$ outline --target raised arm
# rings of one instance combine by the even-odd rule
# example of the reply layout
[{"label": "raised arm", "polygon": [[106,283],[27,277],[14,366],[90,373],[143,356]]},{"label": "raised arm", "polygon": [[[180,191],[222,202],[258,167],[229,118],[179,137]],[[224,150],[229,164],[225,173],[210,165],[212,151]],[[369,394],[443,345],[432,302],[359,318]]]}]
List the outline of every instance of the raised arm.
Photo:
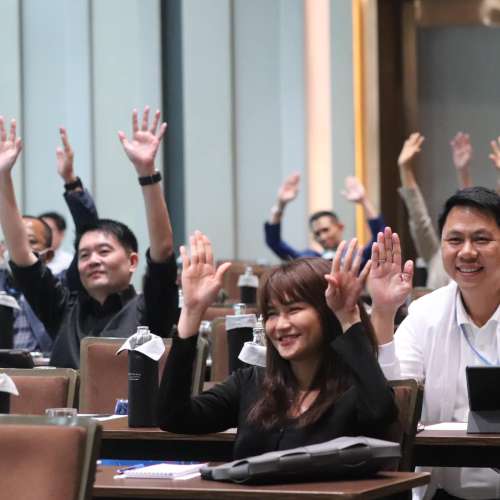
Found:
[{"label": "raised arm", "polygon": [[184,245],[180,249],[182,260],[182,275],[183,305],[178,325],[178,333],[180,338],[188,338],[197,334],[201,320],[206,310],[215,300],[219,291],[222,287],[222,280],[224,274],[231,264],[227,263],[222,264],[216,269],[214,263],[214,258],[210,241],[202,232],[196,231],[190,238],[190,257]]},{"label": "raised arm", "polygon": [[118,132],[119,138],[128,157],[133,164],[139,177],[145,205],[150,244],[150,257],[155,262],[165,262],[173,252],[173,237],[170,219],[160,182],[161,176],[155,166],[156,155],[167,127],[166,123],[159,124],[160,120],[160,110],[155,112],[151,125],[149,125],[149,107],[145,107],[141,123],[139,127],[137,110],[133,110],[132,117],[132,139],[128,139],[123,131]]},{"label": "raised arm", "polygon": [[470,141],[470,135],[459,131],[450,142],[453,163],[456,169],[458,178],[458,182],[460,189],[461,189],[473,186],[470,174],[470,166],[473,150]]},{"label": "raised arm", "polygon": [[[74,153],[70,143],[66,129],[62,127],[59,129],[62,147],[56,147],[56,157],[57,171],[64,184],[64,199],[70,211],[75,227],[76,234],[80,234],[85,227],[93,224],[98,218],[97,210],[93,199],[89,192],[84,188],[80,178],[76,175],[74,167]],[[82,286],[78,269],[78,261],[77,254],[75,253],[70,266],[58,276],[68,288],[73,291],[81,290]]]},{"label": "raised arm", "polygon": [[378,218],[378,214],[366,193],[366,191],[362,183],[354,176],[350,176],[345,179],[345,188],[342,193],[348,201],[361,205],[367,220]]},{"label": "raised arm", "polygon": [[402,186],[399,191],[402,198],[408,211],[410,231],[419,256],[423,258],[425,262],[429,263],[439,250],[440,242],[437,234],[433,225],[426,205],[415,178],[413,170],[415,157],[420,153],[424,138],[420,133],[417,132],[410,135],[404,143],[398,159],[398,164]]},{"label": "raised arm", "polygon": [[22,143],[20,138],[16,134],[16,122],[13,118],[11,122],[10,131],[8,135],[5,126],[4,118],[0,116],[0,220],[10,257],[15,264],[22,267],[29,266],[37,262],[37,258],[31,249],[27,233],[17,203],[11,173],[13,167],[22,149]]},{"label": "raised arm", "polygon": [[286,178],[280,187],[278,191],[277,199],[275,203],[271,208],[269,222],[271,224],[277,224],[281,222],[283,213],[287,204],[295,199],[299,191],[300,177],[300,173],[296,172]]},{"label": "raised arm", "polygon": [[406,188],[414,189],[418,187],[413,171],[414,165],[413,165],[415,157],[420,153],[422,145],[425,139],[420,133],[416,132],[410,135],[404,143],[398,159],[398,164],[402,186]]},{"label": "raised arm", "polygon": [[349,244],[347,250],[343,259],[346,242],[342,240],[332,261],[331,271],[329,275],[325,275],[328,285],[324,295],[328,306],[338,318],[344,332],[348,330],[353,324],[360,322],[360,315],[359,308],[357,304],[372,264],[368,261],[360,273],[359,271],[361,262],[361,252],[357,251],[358,244],[356,239],[352,239]]},{"label": "raised arm", "polygon": [[490,142],[492,153],[488,156],[491,160],[493,165],[495,168],[497,173],[497,177],[496,190],[499,195],[500,193],[500,137],[498,137],[497,140],[493,140]]},{"label": "raised arm", "polygon": [[409,259],[402,267],[402,260],[400,240],[397,234],[392,232],[391,227],[386,227],[384,233],[379,233],[377,243],[373,243],[372,254],[372,264],[368,280],[368,289],[372,299],[372,307],[371,320],[380,346],[392,341],[394,333],[394,321],[397,310],[404,302],[412,289],[413,269],[413,262]]}]

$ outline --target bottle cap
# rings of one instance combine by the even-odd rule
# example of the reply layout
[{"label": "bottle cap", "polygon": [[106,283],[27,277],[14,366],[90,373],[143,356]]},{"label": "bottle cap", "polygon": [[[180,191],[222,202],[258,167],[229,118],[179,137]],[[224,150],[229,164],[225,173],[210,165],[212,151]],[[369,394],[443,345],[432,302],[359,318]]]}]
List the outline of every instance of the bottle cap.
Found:
[{"label": "bottle cap", "polygon": [[237,303],[233,305],[233,309],[234,315],[242,315],[246,314],[246,304],[244,303]]}]

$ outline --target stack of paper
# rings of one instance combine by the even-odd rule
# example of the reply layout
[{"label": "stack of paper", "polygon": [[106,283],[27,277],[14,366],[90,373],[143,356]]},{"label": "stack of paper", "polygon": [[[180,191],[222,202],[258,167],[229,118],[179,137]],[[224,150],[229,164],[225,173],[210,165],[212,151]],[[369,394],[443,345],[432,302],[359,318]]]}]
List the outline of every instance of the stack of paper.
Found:
[{"label": "stack of paper", "polygon": [[198,473],[201,468],[207,465],[207,463],[181,464],[172,463],[161,463],[143,467],[135,468],[123,471],[122,477],[133,478],[144,478],[167,479],[184,479],[187,477],[192,477]]}]

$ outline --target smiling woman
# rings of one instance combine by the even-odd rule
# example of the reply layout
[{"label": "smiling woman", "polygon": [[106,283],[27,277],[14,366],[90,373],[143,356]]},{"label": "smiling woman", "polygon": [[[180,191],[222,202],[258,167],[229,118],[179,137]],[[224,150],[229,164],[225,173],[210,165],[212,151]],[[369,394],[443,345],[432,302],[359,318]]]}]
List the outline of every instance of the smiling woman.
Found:
[{"label": "smiling woman", "polygon": [[190,239],[190,256],[185,248],[180,248],[183,261],[182,282],[184,302],[178,326],[179,338],[174,338],[161,383],[158,421],[162,429],[180,433],[208,433],[239,427],[234,449],[235,459],[326,441],[344,435],[380,435],[396,417],[396,409],[392,393],[378,365],[374,340],[369,323],[363,315],[358,299],[370,270],[370,263],[359,273],[361,254],[354,239],[347,247],[343,241],[332,263],[320,258],[298,259],[275,268],[262,284],[259,293],[268,343],[266,368],[252,366],[235,372],[224,382],[193,398],[190,394],[190,383],[198,329],[203,313],[215,298],[221,286],[223,275],[229,264],[223,264],[216,270],[210,240],[197,231]]}]

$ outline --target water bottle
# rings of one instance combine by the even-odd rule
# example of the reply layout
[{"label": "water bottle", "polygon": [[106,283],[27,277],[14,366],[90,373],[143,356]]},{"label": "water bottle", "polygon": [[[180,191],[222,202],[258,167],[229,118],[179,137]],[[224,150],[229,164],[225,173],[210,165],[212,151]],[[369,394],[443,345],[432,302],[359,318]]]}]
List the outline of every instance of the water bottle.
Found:
[{"label": "water bottle", "polygon": [[234,314],[226,316],[226,327],[228,346],[228,363],[229,373],[231,373],[237,369],[245,367],[244,363],[238,359],[239,354],[245,342],[250,341],[252,338],[253,327],[255,326],[256,318],[254,314],[246,314],[246,305],[243,303],[238,303],[233,306]]},{"label": "water bottle", "polygon": [[240,275],[238,281],[238,286],[240,289],[240,302],[247,304],[255,304],[257,297],[257,289],[259,284],[257,276],[253,274],[253,270],[251,266],[247,266],[245,270],[244,274]]},{"label": "water bottle", "polygon": [[[156,410],[158,394],[158,362],[139,352],[134,350],[129,350],[128,355],[128,421],[129,427],[153,427],[157,426]],[[136,333],[131,340],[131,349],[143,344],[151,340],[151,334],[147,326],[139,326]]]},{"label": "water bottle", "polygon": [[7,293],[4,291],[0,291],[0,326],[1,330],[0,341],[0,349],[13,349],[13,331],[14,313],[14,309],[10,306],[6,304]]},{"label": "water bottle", "polygon": [[10,394],[7,392],[2,392],[4,391],[0,392],[0,414],[8,414],[10,411]]},{"label": "water bottle", "polygon": [[260,315],[253,329],[253,336],[252,341],[246,342],[245,343],[239,355],[239,359],[245,363],[250,365],[254,365],[264,367],[266,366],[266,340],[262,314]]}]

